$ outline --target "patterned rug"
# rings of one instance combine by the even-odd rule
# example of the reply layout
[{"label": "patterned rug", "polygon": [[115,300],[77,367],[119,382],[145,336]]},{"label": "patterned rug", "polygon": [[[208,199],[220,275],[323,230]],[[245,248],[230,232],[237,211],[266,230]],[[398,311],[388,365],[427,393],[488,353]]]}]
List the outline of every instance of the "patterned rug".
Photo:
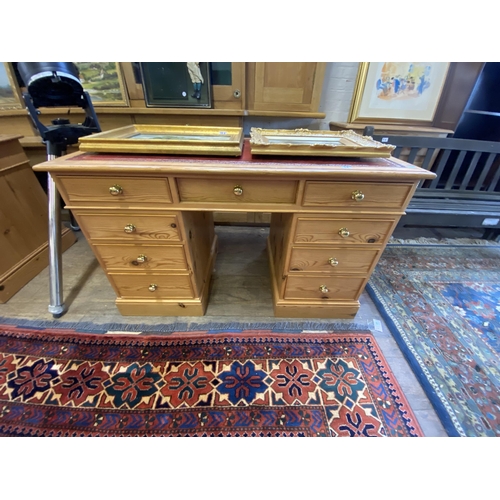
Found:
[{"label": "patterned rug", "polygon": [[367,288],[438,414],[449,436],[500,436],[500,245],[480,240],[483,244],[432,244],[388,245],[378,264]]},{"label": "patterned rug", "polygon": [[0,436],[333,436],[421,436],[422,432],[399,387],[371,334],[359,332],[285,334],[259,330],[224,333],[195,332],[145,336],[78,334],[72,331],[39,330],[0,325]]}]

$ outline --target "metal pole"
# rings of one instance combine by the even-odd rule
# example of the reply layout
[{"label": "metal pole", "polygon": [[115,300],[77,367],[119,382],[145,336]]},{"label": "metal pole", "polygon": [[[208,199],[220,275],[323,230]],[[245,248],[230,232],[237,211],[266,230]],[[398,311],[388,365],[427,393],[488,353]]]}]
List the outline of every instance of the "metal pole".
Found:
[{"label": "metal pole", "polygon": [[[47,310],[56,318],[61,317],[64,312],[62,284],[61,229],[60,196],[52,176],[48,172],[48,188],[49,236],[48,240],[49,260],[49,274],[50,302]],[[54,160],[58,155],[54,154],[55,147],[49,142],[47,142],[47,157],[48,161]]]}]

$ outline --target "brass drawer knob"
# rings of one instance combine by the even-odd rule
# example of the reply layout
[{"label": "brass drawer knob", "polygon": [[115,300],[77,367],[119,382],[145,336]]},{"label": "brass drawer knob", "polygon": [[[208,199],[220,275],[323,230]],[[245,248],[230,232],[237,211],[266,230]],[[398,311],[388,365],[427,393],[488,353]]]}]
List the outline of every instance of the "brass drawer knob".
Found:
[{"label": "brass drawer knob", "polygon": [[328,293],[329,291],[329,290],[325,285],[321,285],[319,288],[319,290],[323,293]]},{"label": "brass drawer knob", "polygon": [[124,228],[124,232],[127,233],[132,233],[136,231],[136,227],[132,224],[127,224]]},{"label": "brass drawer knob", "polygon": [[364,198],[364,194],[359,190],[355,190],[357,191],[353,191],[352,194],[351,198],[354,200],[359,202],[363,200]]},{"label": "brass drawer knob", "polygon": [[345,238],[349,237],[350,233],[347,228],[341,228],[338,232],[338,233],[341,237]]},{"label": "brass drawer knob", "polygon": [[109,191],[111,195],[115,196],[123,194],[123,190],[122,187],[117,184],[114,184],[116,185],[110,187],[109,190]]},{"label": "brass drawer knob", "polygon": [[147,261],[147,256],[143,254],[141,254],[137,257],[136,261],[139,263],[143,263]]},{"label": "brass drawer knob", "polygon": [[150,292],[153,292],[157,290],[158,286],[155,284],[150,284],[148,288]]},{"label": "brass drawer knob", "polygon": [[338,265],[339,263],[339,262],[336,258],[330,257],[328,261],[330,265],[334,267]]},{"label": "brass drawer knob", "polygon": [[234,187],[233,192],[236,196],[241,196],[243,193],[243,188],[240,186],[238,185]]}]

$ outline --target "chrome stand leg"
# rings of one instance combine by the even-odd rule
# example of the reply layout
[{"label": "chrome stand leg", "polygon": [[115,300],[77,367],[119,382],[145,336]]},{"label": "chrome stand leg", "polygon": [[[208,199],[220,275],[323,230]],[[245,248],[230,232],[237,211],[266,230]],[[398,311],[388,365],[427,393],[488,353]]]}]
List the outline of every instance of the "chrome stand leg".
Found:
[{"label": "chrome stand leg", "polygon": [[[62,285],[62,268],[61,245],[61,223],[60,196],[58,192],[52,176],[48,173],[48,189],[49,233],[48,245],[49,255],[49,275],[50,297],[50,303],[47,310],[56,318],[60,317],[64,313],[64,309]],[[49,160],[55,159],[55,155],[48,155]]]}]

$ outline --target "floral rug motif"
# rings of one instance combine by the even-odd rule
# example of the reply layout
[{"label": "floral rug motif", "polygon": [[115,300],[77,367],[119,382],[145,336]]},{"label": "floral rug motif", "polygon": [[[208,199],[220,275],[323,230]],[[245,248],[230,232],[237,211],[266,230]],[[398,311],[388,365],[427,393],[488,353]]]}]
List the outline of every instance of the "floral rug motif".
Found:
[{"label": "floral rug motif", "polygon": [[416,244],[412,245],[388,245],[367,286],[367,291],[372,297],[436,410],[449,436],[500,436],[500,245]]},{"label": "floral rug motif", "polygon": [[332,436],[422,436],[422,431],[370,332],[304,333],[285,334],[261,330],[216,333],[202,332],[176,333],[167,336],[149,335],[144,336],[83,334],[70,331],[42,330],[0,326],[0,436]]}]

